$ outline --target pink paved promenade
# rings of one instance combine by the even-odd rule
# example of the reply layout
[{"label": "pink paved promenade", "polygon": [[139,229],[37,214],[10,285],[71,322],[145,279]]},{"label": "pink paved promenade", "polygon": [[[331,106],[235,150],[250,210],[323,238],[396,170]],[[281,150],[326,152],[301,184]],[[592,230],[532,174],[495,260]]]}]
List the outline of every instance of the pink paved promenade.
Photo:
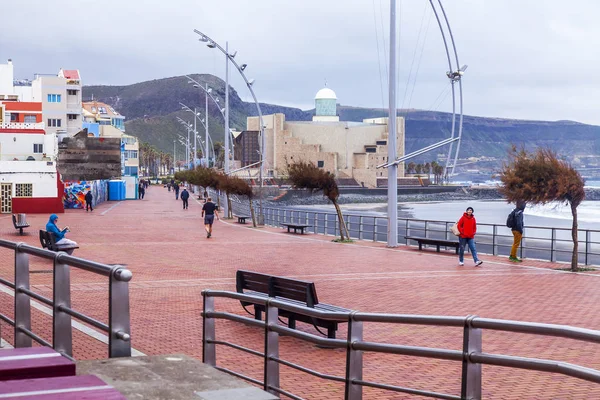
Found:
[{"label": "pink paved promenade", "polygon": [[[231,222],[216,222],[212,239],[206,240],[200,216],[201,205],[192,199],[188,210],[184,211],[172,192],[157,186],[149,188],[143,201],[106,202],[90,213],[82,210],[69,210],[59,217],[59,225],[69,225],[72,231],[68,236],[82,246],[74,255],[109,264],[125,264],[135,275],[130,284],[133,348],[146,354],[184,353],[200,358],[202,344],[201,289],[235,290],[235,270],[245,269],[315,281],[320,301],[362,311],[396,313],[463,316],[473,314],[484,317],[564,324],[600,330],[600,275],[593,273],[572,274],[552,269],[566,266],[530,260],[516,266],[504,258],[482,255],[483,268],[475,268],[469,259],[464,267],[457,266],[457,257],[451,252],[418,251],[413,248],[388,249],[382,244],[363,242],[348,244],[331,243],[332,237],[288,234],[277,228],[253,228]],[[600,399],[600,386],[562,376],[497,367],[483,366],[483,398],[504,399]],[[366,380],[459,395],[461,363],[401,356],[366,354],[364,376]],[[483,337],[484,352],[553,359],[600,369],[600,345],[563,339],[485,331]],[[365,324],[365,340],[461,350],[463,329],[380,324]],[[344,375],[345,351],[323,349],[288,338],[281,338],[281,357],[325,373]],[[86,272],[74,271],[72,275],[74,307],[105,322],[107,317],[107,284],[105,279]],[[343,385],[319,379],[281,366],[281,387],[309,399],[343,399]],[[262,380],[262,359],[220,346],[217,351],[218,364]],[[263,344],[262,330],[218,320],[216,337],[260,350]],[[28,215],[29,234],[21,238],[17,235],[9,216],[0,217],[1,238],[38,245],[37,229],[44,228],[48,215]],[[106,345],[79,330],[75,330],[74,356],[81,359],[106,357]],[[31,278],[34,291],[52,297],[50,264],[31,260]],[[34,331],[51,340],[50,319],[41,309],[33,311]],[[12,279],[13,254],[0,248],[0,276]],[[407,399],[416,397],[366,388],[365,399]],[[217,300],[217,309],[245,314],[238,302]],[[9,293],[0,292],[0,312],[11,314],[13,300]],[[12,331],[2,322],[2,337],[12,343]],[[298,323],[299,329],[314,333],[312,326]],[[346,338],[346,325],[342,325],[337,336]]]}]

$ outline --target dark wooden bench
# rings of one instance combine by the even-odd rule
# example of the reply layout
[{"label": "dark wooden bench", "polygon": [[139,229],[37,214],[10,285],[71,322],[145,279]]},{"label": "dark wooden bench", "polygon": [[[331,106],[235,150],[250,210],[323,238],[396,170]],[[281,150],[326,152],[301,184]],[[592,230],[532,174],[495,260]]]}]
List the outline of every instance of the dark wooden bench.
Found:
[{"label": "dark wooden bench", "polygon": [[409,236],[405,236],[406,239],[416,241],[418,242],[419,250],[422,250],[422,244],[431,245],[436,245],[436,252],[440,252],[440,246],[449,247],[454,247],[457,255],[459,248],[459,242],[456,240],[436,239],[432,238]]},{"label": "dark wooden bench", "polygon": [[23,228],[27,228],[31,225],[26,222],[26,214],[19,214],[23,216],[22,220],[21,218],[17,219],[17,216],[14,214],[12,214],[12,218],[13,224],[15,229],[19,230],[20,234],[20,235],[24,235]]},{"label": "dark wooden bench", "polygon": [[241,215],[233,215],[238,219],[238,223],[243,224],[245,224],[247,218],[251,218],[249,216]]},{"label": "dark wooden bench", "polygon": [[302,224],[288,223],[281,223],[282,226],[287,227],[287,232],[290,233],[290,229],[294,229],[294,233],[297,233],[297,230],[300,230],[301,234],[304,234],[304,229],[305,229],[311,226],[309,225]]},{"label": "dark wooden bench", "polygon": [[51,233],[44,230],[40,230],[39,235],[40,243],[43,248],[47,248],[48,250],[57,251],[62,251],[67,253],[72,254],[74,250],[80,247],[77,245],[69,245],[57,246],[54,234]]},{"label": "dark wooden bench", "polygon": [[[264,297],[273,297],[279,300],[287,302],[291,304],[313,308],[321,311],[338,312],[349,312],[350,310],[340,307],[323,303],[319,303],[314,282],[310,282],[258,273],[249,271],[238,270],[236,274],[236,288],[237,292]],[[348,321],[344,320],[334,321],[316,318],[301,314],[280,309],[279,316],[288,319],[288,326],[294,330],[296,321],[301,321],[311,324],[321,333],[318,327],[327,328],[327,338],[335,338],[336,332],[339,323],[344,323]],[[247,306],[253,305],[255,319],[261,320],[262,313],[265,309],[264,305],[240,301],[245,310]]]}]

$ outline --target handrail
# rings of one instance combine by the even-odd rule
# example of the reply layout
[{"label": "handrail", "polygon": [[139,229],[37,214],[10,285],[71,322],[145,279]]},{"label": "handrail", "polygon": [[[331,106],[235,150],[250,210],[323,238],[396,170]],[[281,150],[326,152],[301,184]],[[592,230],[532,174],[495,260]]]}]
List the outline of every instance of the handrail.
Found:
[{"label": "handrail", "polygon": [[[499,354],[484,353],[482,349],[482,329],[558,337],[590,342],[600,343],[600,331],[564,325],[484,318],[476,316],[449,316],[367,313],[353,311],[343,312],[331,312],[318,310],[308,307],[293,305],[277,299],[225,291],[203,290],[203,362],[235,375],[239,374],[216,366],[216,345],[224,345],[264,358],[264,382],[254,382],[263,386],[264,390],[274,394],[283,393],[293,398],[300,398],[282,389],[279,384],[279,365],[281,364],[323,379],[345,382],[345,400],[362,400],[362,387],[367,386],[387,390],[443,399],[481,399],[482,387],[482,365],[492,365],[554,373],[600,384],[600,371],[591,368],[560,361]],[[462,362],[461,396],[452,394],[409,388],[362,380],[362,356],[363,352],[369,352],[404,355]],[[436,348],[364,341],[362,335],[364,322],[419,325],[463,328],[463,350]],[[329,348],[346,348],[345,378],[325,374],[283,359],[279,358],[279,335],[288,336]],[[279,325],[278,318],[280,309],[318,318],[348,322],[347,340],[325,338]],[[215,318],[226,319],[265,329],[264,352],[253,350],[222,340],[216,341]],[[214,298],[228,298],[265,305],[265,321],[258,321],[248,317],[230,313],[214,311]]]},{"label": "handrail", "polygon": [[[0,313],[0,318],[14,328],[14,346],[18,348],[23,347],[32,347],[32,339],[45,346],[50,346],[72,360],[72,318],[75,318],[96,328],[108,333],[108,357],[131,357],[131,348],[129,306],[129,292],[128,283],[132,277],[130,270],[118,265],[112,266],[58,252],[36,247],[20,242],[16,242],[0,239],[0,247],[15,251],[14,283],[0,277],[0,283],[14,290],[14,320]],[[71,308],[70,267],[108,277],[109,290],[108,309],[108,325]],[[49,299],[31,290],[29,275],[29,260],[31,256],[53,261],[53,298]],[[32,331],[31,314],[31,298],[52,308],[52,342],[47,341]]]}]

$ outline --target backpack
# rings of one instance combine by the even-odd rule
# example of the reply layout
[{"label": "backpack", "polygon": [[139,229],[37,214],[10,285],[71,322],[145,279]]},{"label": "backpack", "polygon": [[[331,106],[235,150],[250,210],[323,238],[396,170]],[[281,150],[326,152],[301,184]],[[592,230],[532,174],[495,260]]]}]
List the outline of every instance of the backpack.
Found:
[{"label": "backpack", "polygon": [[514,228],[515,224],[515,210],[513,210],[508,216],[507,218],[506,225],[509,228]]}]

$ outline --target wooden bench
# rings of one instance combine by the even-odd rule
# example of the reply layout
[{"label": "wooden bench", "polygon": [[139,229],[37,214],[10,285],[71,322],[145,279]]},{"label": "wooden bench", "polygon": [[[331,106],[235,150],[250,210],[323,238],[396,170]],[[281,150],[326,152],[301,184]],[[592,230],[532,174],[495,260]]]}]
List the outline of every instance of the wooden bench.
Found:
[{"label": "wooden bench", "polygon": [[23,348],[0,350],[0,381],[4,381],[20,379],[28,379],[52,377],[67,376],[74,376],[76,373],[76,367],[75,363],[49,347],[32,347],[28,348]]},{"label": "wooden bench", "polygon": [[19,229],[20,235],[24,235],[23,228],[27,228],[31,225],[26,222],[26,214],[19,214],[19,216],[23,216],[24,217],[18,219],[16,215],[12,213],[12,218],[13,224],[15,229]]},{"label": "wooden bench", "polygon": [[247,216],[241,215],[233,215],[238,219],[238,223],[242,224],[246,224],[246,219],[251,217]]},{"label": "wooden bench", "polygon": [[297,230],[300,230],[301,234],[304,234],[304,229],[310,227],[310,225],[301,224],[289,223],[281,223],[282,226],[287,227],[287,232],[290,233],[290,229],[294,229],[294,233],[297,233]]},{"label": "wooden bench", "polygon": [[454,247],[457,255],[459,248],[459,242],[456,240],[436,239],[432,238],[409,236],[405,236],[406,239],[416,241],[418,242],[419,250],[422,250],[422,244],[431,245],[436,245],[436,252],[440,252],[440,246],[449,247]]},{"label": "wooden bench", "polygon": [[[266,298],[271,297],[296,305],[313,308],[321,311],[338,312],[349,312],[350,310],[340,307],[323,303],[319,303],[314,282],[310,282],[247,271],[242,270],[238,270],[236,274],[236,292],[254,295]],[[301,314],[280,309],[279,316],[287,318],[289,327],[295,330],[295,324],[297,320],[311,324],[321,333],[318,327],[327,328],[327,338],[335,338],[336,332],[339,323],[344,323],[348,321],[342,320],[337,321],[320,319]],[[246,309],[246,306],[253,305],[255,319],[261,320],[262,313],[265,309],[264,305],[241,301],[242,306]]]},{"label": "wooden bench", "polygon": [[43,230],[39,230],[39,236],[40,242],[42,247],[54,251],[62,251],[68,253],[70,256],[74,250],[80,247],[77,245],[66,245],[58,246],[56,243],[55,236],[50,232]]}]

